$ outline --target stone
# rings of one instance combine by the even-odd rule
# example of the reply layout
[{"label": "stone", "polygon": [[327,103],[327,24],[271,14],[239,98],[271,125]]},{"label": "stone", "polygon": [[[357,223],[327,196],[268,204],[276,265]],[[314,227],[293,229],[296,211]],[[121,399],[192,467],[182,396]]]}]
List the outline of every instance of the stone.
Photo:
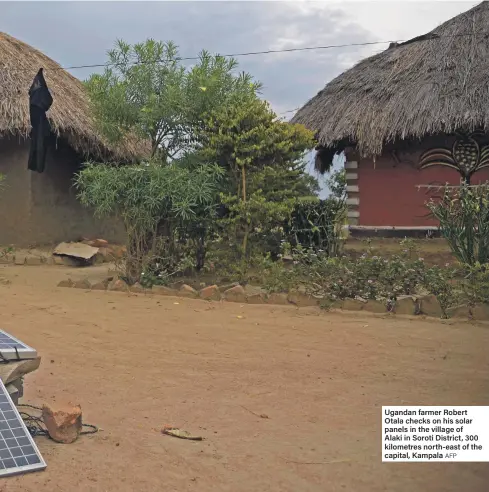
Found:
[{"label": "stone", "polygon": [[14,261],[15,265],[24,265],[26,260],[26,256],[24,255],[17,254],[15,255],[15,259]]},{"label": "stone", "polygon": [[70,279],[60,281],[57,285],[59,287],[68,287],[70,288],[74,286],[74,282]]},{"label": "stone", "polygon": [[453,306],[449,307],[446,311],[449,318],[457,318],[470,319],[474,316],[469,306],[465,305],[460,305],[458,306]]},{"label": "stone", "polygon": [[80,405],[69,404],[55,409],[45,404],[42,408],[42,418],[50,437],[56,442],[65,444],[69,444],[75,442],[79,435],[82,429],[82,413]]},{"label": "stone", "polygon": [[319,306],[319,300],[311,296],[297,290],[291,290],[288,295],[288,301],[298,307],[302,307]]},{"label": "stone", "polygon": [[364,305],[363,310],[367,312],[380,314],[385,313],[387,312],[387,308],[386,304],[381,301],[371,299],[364,303]]},{"label": "stone", "polygon": [[152,292],[157,295],[168,296],[177,296],[177,291],[168,287],[159,285],[154,285],[152,288]]},{"label": "stone", "polygon": [[236,285],[236,286],[230,288],[226,290],[223,294],[223,296],[226,301],[235,302],[246,303],[247,301],[246,293],[244,288],[240,285]]},{"label": "stone", "polygon": [[419,298],[420,313],[429,316],[441,318],[443,315],[443,313],[439,303],[435,295],[429,294]]},{"label": "stone", "polygon": [[364,302],[357,299],[356,299],[347,298],[343,300],[342,305],[342,309],[350,311],[359,311],[364,310],[365,307],[367,303]]},{"label": "stone", "polygon": [[194,298],[198,297],[198,293],[194,288],[187,284],[183,284],[179,290],[177,294],[181,297]]},{"label": "stone", "polygon": [[55,256],[55,258],[60,258],[62,263],[58,263],[59,259],[57,262],[55,259],[55,263],[58,264],[65,266],[72,267],[80,267],[82,264],[82,260],[75,259],[74,257],[66,256]]},{"label": "stone", "polygon": [[221,297],[221,294],[219,289],[217,285],[213,285],[205,287],[204,288],[200,290],[199,294],[200,298],[205,299],[218,301]]},{"label": "stone", "polygon": [[15,259],[13,255],[7,254],[0,256],[0,264],[9,264],[14,263]]},{"label": "stone", "polygon": [[221,293],[223,293],[228,290],[241,284],[238,283],[236,282],[233,283],[227,283],[219,286],[219,289]]},{"label": "stone", "polygon": [[286,293],[273,293],[268,296],[267,301],[268,304],[281,305],[289,305],[288,296]]},{"label": "stone", "polygon": [[41,258],[37,256],[27,256],[25,260],[25,263],[26,265],[35,266],[41,265]]},{"label": "stone", "polygon": [[52,255],[51,257],[54,265],[58,265],[63,266],[64,264],[63,257],[55,255]]},{"label": "stone", "polygon": [[247,296],[247,302],[250,304],[266,304],[267,302],[267,295],[264,293],[256,293]]},{"label": "stone", "polygon": [[37,357],[33,359],[27,359],[19,361],[10,361],[6,364],[0,364],[0,378],[5,385],[22,378],[27,374],[33,372],[39,368],[41,360],[41,357]]},{"label": "stone", "polygon": [[88,279],[83,279],[75,282],[73,286],[75,288],[89,290],[91,289],[91,285]]},{"label": "stone", "polygon": [[417,315],[419,312],[419,306],[417,301],[411,296],[400,296],[396,301],[393,310],[395,314],[402,315]]},{"label": "stone", "polygon": [[479,321],[489,321],[489,304],[485,303],[483,304],[476,304],[471,310],[473,318]]},{"label": "stone", "polygon": [[124,281],[120,279],[114,278],[108,285],[108,290],[113,291],[121,292],[125,292],[129,290],[128,286]]},{"label": "stone", "polygon": [[98,282],[92,285],[91,290],[96,290],[103,291],[107,290],[107,283],[103,282]]},{"label": "stone", "polygon": [[146,289],[138,282],[137,282],[130,287],[130,291],[134,293],[145,293]]}]

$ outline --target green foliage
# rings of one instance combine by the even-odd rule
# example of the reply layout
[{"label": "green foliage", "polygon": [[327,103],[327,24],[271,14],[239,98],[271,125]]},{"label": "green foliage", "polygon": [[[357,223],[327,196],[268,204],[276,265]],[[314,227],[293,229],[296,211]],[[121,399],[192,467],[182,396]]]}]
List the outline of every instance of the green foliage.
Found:
[{"label": "green foliage", "polygon": [[284,222],[288,221],[297,201],[304,199],[316,200],[317,182],[305,173],[305,165],[302,159],[305,151],[313,146],[313,134],[300,125],[292,125],[279,121],[267,103],[256,98],[240,98],[235,104],[227,105],[210,112],[205,120],[197,138],[200,143],[198,153],[204,161],[216,163],[227,171],[227,190],[220,195],[227,212],[220,225],[222,233],[228,237],[230,246],[234,249],[238,262],[255,254],[257,248],[266,251],[270,246],[267,242],[281,232]]},{"label": "green foliage", "polygon": [[153,163],[122,167],[89,163],[77,176],[76,183],[81,203],[92,208],[98,216],[116,215],[122,219],[128,235],[126,275],[131,281],[140,280],[142,272],[146,271],[167,276],[181,268],[181,262],[188,254],[185,241],[181,242],[182,232],[205,216],[214,216],[218,189],[218,182],[222,175],[222,170],[217,166],[202,166],[191,171],[177,163],[163,167]]},{"label": "green foliage", "polygon": [[463,291],[466,302],[471,307],[478,303],[489,303],[489,264],[483,264],[475,263],[477,264],[465,267],[465,277],[463,283]]},{"label": "green foliage", "polygon": [[489,204],[488,185],[471,187],[464,183],[458,189],[446,187],[440,201],[431,201],[428,206],[434,217],[438,218],[441,233],[446,239],[455,257],[463,264],[472,266],[477,263],[484,264],[489,262]]},{"label": "green foliage", "polygon": [[456,299],[460,298],[460,288],[456,291],[453,283],[457,273],[456,269],[435,267],[427,267],[423,259],[412,255],[412,251],[408,248],[400,255],[394,255],[388,258],[384,258],[367,253],[358,258],[348,257],[330,257],[326,254],[299,246],[294,248],[286,244],[283,253],[292,257],[292,265],[288,266],[279,263],[279,262],[264,264],[262,276],[266,288],[272,292],[287,291],[302,285],[308,293],[329,302],[342,299],[359,297],[368,300],[380,300],[393,305],[399,297],[405,295],[412,295],[429,292],[436,296],[445,315],[446,309],[455,303]]},{"label": "green foliage", "polygon": [[172,159],[193,145],[195,136],[194,127],[200,125],[204,114],[239,94],[255,96],[261,85],[254,82],[249,74],[234,75],[237,61],[219,56],[212,56],[203,50],[197,64],[189,70],[182,65],[176,45],[171,42],[163,43],[150,39],[143,43],[131,45],[119,40],[113,50],[108,53],[108,65],[103,74],[93,74],[86,83],[99,128],[112,142],[120,141],[129,131],[151,142],[153,156],[165,162]]}]

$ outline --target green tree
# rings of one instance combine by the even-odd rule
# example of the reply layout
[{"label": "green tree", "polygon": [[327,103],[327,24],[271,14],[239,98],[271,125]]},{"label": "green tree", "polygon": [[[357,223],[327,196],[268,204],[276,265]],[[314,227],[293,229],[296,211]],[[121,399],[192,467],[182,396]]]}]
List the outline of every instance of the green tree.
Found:
[{"label": "green tree", "polygon": [[246,99],[236,99],[234,103],[210,112],[198,134],[199,154],[204,161],[216,163],[228,172],[227,191],[221,195],[222,202],[227,206],[229,213],[226,219],[243,257],[248,256],[250,235],[254,239],[262,237],[281,225],[288,218],[297,200],[314,197],[318,189],[317,181],[305,172],[304,153],[313,147],[313,134],[301,125],[293,125],[279,121],[267,103],[255,97]]},{"label": "green tree", "polygon": [[194,143],[194,126],[199,125],[204,113],[224,103],[237,93],[253,94],[260,89],[260,84],[254,82],[249,74],[234,74],[237,64],[236,60],[210,54],[204,51],[200,54],[198,63],[189,70],[183,65],[176,46],[171,42],[163,43],[150,39],[143,43],[131,45],[119,40],[114,49],[108,52],[108,65],[102,74],[93,74],[86,83],[98,125],[102,133],[113,142],[120,141],[129,131],[150,142],[152,155],[167,163],[177,157]]}]

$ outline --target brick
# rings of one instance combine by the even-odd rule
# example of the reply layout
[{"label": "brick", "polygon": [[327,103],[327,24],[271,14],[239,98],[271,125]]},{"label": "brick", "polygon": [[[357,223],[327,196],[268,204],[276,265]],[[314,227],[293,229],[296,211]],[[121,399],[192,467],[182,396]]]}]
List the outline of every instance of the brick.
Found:
[{"label": "brick", "polygon": [[78,437],[82,429],[82,413],[80,405],[76,405],[68,404],[68,405],[54,409],[48,405],[43,405],[42,410],[42,418],[50,436],[55,442],[67,444],[73,443]]}]

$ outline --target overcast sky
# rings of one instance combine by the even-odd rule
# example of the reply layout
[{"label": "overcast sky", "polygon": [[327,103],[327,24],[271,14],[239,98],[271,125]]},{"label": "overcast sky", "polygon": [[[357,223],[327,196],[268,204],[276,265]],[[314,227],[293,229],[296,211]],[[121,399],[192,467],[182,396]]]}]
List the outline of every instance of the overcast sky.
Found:
[{"label": "overcast sky", "polygon": [[[428,32],[443,22],[478,3],[473,1],[444,2],[436,1],[412,2],[365,2],[333,1],[311,2],[300,1],[286,2],[273,1],[211,2],[206,1],[154,2],[0,2],[0,29],[40,50],[63,66],[105,63],[107,50],[113,47],[115,40],[120,38],[130,43],[141,42],[150,37],[162,41],[173,40],[179,47],[181,56],[194,56],[202,49],[223,54],[280,49],[406,39]],[[387,43],[372,46],[352,47],[239,57],[240,69],[248,71],[264,84],[263,96],[270,101],[276,112],[289,119],[293,110],[315,95],[330,80],[362,58],[387,48]],[[82,79],[87,78],[94,69],[71,70],[72,74]]]}]

